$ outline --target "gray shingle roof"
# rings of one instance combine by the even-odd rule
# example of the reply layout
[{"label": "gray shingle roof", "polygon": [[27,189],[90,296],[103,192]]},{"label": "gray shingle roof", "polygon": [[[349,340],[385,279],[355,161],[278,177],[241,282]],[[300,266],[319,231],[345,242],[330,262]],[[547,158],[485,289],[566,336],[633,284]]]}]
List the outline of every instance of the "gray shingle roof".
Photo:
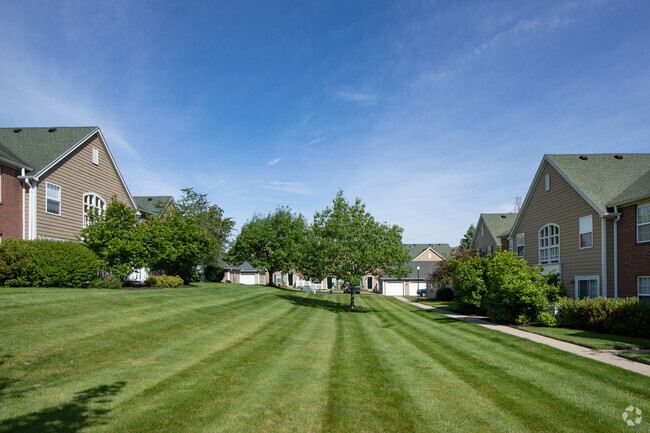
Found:
[{"label": "gray shingle roof", "polygon": [[[412,261],[407,264],[411,269],[411,271],[407,277],[400,279],[401,280],[415,280],[418,278],[418,274],[417,267],[420,266],[419,275],[419,280],[426,280],[434,269],[438,266],[440,262],[429,262],[425,261],[417,262]],[[396,280],[396,278],[389,274],[385,274],[380,277],[380,279],[385,280]]]},{"label": "gray shingle roof", "polygon": [[496,239],[508,236],[517,217],[518,213],[482,213],[481,216],[485,224],[490,232]]},{"label": "gray shingle roof", "polygon": [[[649,153],[641,154],[615,154],[584,154],[585,159],[581,159],[579,155],[545,155],[546,159],[572,184],[582,193],[585,198],[589,201],[603,214],[607,213],[607,206],[622,204],[639,199],[650,196],[650,157]],[[623,158],[616,158],[615,155],[619,155]]]},{"label": "gray shingle roof", "polygon": [[0,128],[0,145],[18,158],[31,168],[33,172],[37,173],[59,158],[83,139],[98,130],[97,126],[86,127],[24,128]]},{"label": "gray shingle roof", "polygon": [[242,272],[258,272],[261,270],[259,269],[254,267],[248,262],[246,261],[239,265],[232,265],[224,262],[219,265],[225,269],[235,270],[238,270]]},{"label": "gray shingle roof", "polygon": [[0,144],[0,160],[13,164],[20,166],[21,168],[25,168],[29,170],[33,170],[29,165],[1,143]]},{"label": "gray shingle roof", "polygon": [[173,200],[173,196],[134,196],[133,198],[139,210],[148,214],[160,217],[165,209],[166,209],[170,201]]},{"label": "gray shingle roof", "polygon": [[407,252],[411,257],[411,259],[415,259],[419,255],[428,248],[431,248],[443,258],[446,258],[452,250],[449,244],[441,244],[432,243],[428,244],[404,244]]}]

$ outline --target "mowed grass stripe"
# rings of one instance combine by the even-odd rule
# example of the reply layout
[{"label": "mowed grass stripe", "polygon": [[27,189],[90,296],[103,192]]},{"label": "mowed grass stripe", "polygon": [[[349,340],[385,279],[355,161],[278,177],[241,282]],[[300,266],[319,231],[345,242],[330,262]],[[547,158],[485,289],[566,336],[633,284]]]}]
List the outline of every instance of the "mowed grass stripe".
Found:
[{"label": "mowed grass stripe", "polygon": [[321,431],[320,420],[323,408],[322,404],[327,397],[327,379],[332,350],[335,340],[333,334],[335,314],[321,309],[313,309],[308,315],[295,329],[294,334],[252,370],[248,380],[249,385],[243,393],[226,397],[229,401],[228,410],[223,412],[216,412],[212,407],[206,407],[206,416],[210,426],[205,430],[218,432],[247,431],[249,425],[256,425],[260,431],[272,431],[276,432],[295,431],[314,432]]},{"label": "mowed grass stripe", "polygon": [[[291,332],[286,331],[296,329],[308,316],[310,311],[289,304],[277,306],[282,314],[255,327],[231,345],[215,352],[186,369],[158,383],[119,405],[116,409],[116,415],[125,431],[136,432],[160,431],[188,431],[209,413],[218,415],[227,412],[238,401],[232,398],[245,393],[249,387],[256,387],[259,383],[249,380],[262,368],[267,368],[265,360],[283,347],[291,338]],[[140,409],[135,415],[129,404],[136,399]]]},{"label": "mowed grass stripe", "polygon": [[[565,431],[582,431],[585,426],[585,420],[589,420],[595,431],[609,431],[619,425],[615,413],[626,400],[620,395],[607,398],[608,402],[613,402],[610,412],[602,414],[602,407],[594,407],[588,401],[603,398],[602,393],[607,393],[609,388],[603,380],[582,382],[581,388],[556,386],[563,382],[555,377],[554,371],[562,371],[560,366],[547,376],[535,371],[540,360],[520,356],[519,350],[504,350],[501,356],[493,356],[497,351],[469,351],[438,338],[435,343],[444,348],[444,352],[437,351],[435,356],[442,360],[463,380],[472,386],[478,395],[485,395],[517,418],[532,431],[545,431],[549,425],[560,422]],[[397,325],[395,329],[405,340],[424,351],[431,350],[417,335]],[[393,311],[382,312],[407,327],[411,327]],[[601,368],[598,363],[585,359],[588,368]],[[568,412],[572,415],[565,419],[556,417],[559,412]],[[595,387],[599,391],[585,392],[585,385]],[[476,328],[475,325],[462,323],[463,327]],[[522,339],[521,345],[535,344]],[[572,356],[576,362],[584,362],[581,358]],[[519,358],[517,363],[512,363],[511,357]],[[484,330],[491,334],[495,331]],[[513,339],[517,337],[504,336]]]},{"label": "mowed grass stripe", "polygon": [[[68,345],[63,344],[55,356],[47,356],[25,365],[19,365],[14,361],[8,367],[14,366],[10,376],[12,380],[20,380],[24,385],[17,391],[29,393],[30,399],[22,405],[22,409],[31,411],[43,406],[63,401],[79,389],[84,377],[92,378],[92,382],[86,383],[89,387],[96,384],[99,378],[103,378],[105,384],[118,380],[122,381],[149,375],[153,372],[163,376],[169,369],[173,371],[178,362],[186,360],[186,354],[193,353],[195,357],[202,352],[203,344],[236,339],[240,336],[241,326],[259,322],[260,315],[276,316],[281,314],[273,304],[242,303],[219,315],[211,317],[192,317],[192,322],[186,321],[179,323],[161,320],[160,323],[164,328],[149,327],[140,329],[136,332],[120,335],[119,347],[115,347],[116,339],[107,338],[90,341],[82,349],[75,343]],[[57,389],[56,399],[46,388],[34,389],[32,385],[46,383]],[[236,315],[233,319],[223,316]],[[144,333],[148,338],[141,338]],[[251,296],[247,300],[256,298]],[[126,389],[131,390],[133,385]]]},{"label": "mowed grass stripe", "polygon": [[437,352],[446,350],[434,344],[429,344],[431,352],[425,352],[410,344],[404,344],[404,337],[392,327],[386,327],[384,321],[374,314],[374,325],[378,330],[369,334],[373,344],[381,349],[381,361],[412,395],[417,411],[422,414],[422,423],[417,426],[419,431],[431,431],[431,420],[435,420],[435,430],[443,432],[470,431],[484,430],[486,425],[494,425],[496,431],[505,431],[513,425],[517,425],[516,421],[490,400],[476,396],[470,399],[466,397],[474,394],[474,390],[464,382],[442,362]]},{"label": "mowed grass stripe", "polygon": [[133,339],[140,339],[140,343],[144,345],[150,340],[153,334],[164,332],[172,334],[181,334],[185,332],[191,332],[196,323],[218,314],[248,307],[250,305],[255,305],[260,301],[250,296],[227,301],[214,300],[191,303],[181,308],[175,308],[164,310],[155,310],[148,314],[129,314],[124,312],[123,316],[117,315],[109,322],[94,321],[90,318],[86,318],[83,323],[68,327],[59,327],[56,317],[46,323],[48,327],[61,330],[53,335],[34,340],[30,339],[15,343],[12,347],[19,348],[22,344],[26,344],[31,348],[36,349],[26,353],[27,357],[26,361],[36,364],[39,359],[51,357],[55,359],[62,356],[71,360],[69,352],[75,355],[87,352],[86,347],[95,348],[101,350],[122,343],[126,344]]},{"label": "mowed grass stripe", "polygon": [[[451,342],[462,341],[476,346],[476,353],[488,349],[494,349],[495,344],[500,346],[498,350],[501,355],[498,364],[512,373],[541,380],[548,386],[560,382],[578,380],[582,384],[576,397],[578,401],[586,389],[596,396],[611,386],[606,374],[618,374],[627,375],[631,378],[640,377],[636,374],[608,365],[523,339],[486,329],[479,326],[467,326],[467,323],[447,318],[434,313],[416,309],[415,313],[423,319],[418,322],[419,332],[430,333],[434,330],[426,321],[444,322],[445,334],[436,333],[436,338],[452,337]],[[641,381],[631,380],[620,385],[627,395],[632,395],[636,398],[648,398],[647,385],[650,379],[641,377]],[[543,373],[531,375],[532,371],[527,367],[531,358],[543,362],[536,363],[534,372]],[[399,302],[398,305],[406,311],[413,311],[413,306]],[[578,392],[575,388],[571,387],[568,392]],[[612,403],[619,401],[612,396]],[[416,321],[410,321],[410,325],[415,325]]]}]

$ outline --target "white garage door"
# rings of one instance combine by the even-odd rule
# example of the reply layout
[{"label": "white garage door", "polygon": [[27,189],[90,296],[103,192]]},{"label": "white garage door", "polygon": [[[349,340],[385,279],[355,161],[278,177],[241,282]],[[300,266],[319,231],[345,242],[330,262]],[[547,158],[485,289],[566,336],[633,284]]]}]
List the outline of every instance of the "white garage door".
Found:
[{"label": "white garage door", "polygon": [[256,274],[241,274],[240,279],[240,283],[243,284],[252,285],[257,283],[256,278]]},{"label": "white garage door", "polygon": [[426,289],[426,283],[424,282],[419,282],[412,281],[409,285],[409,295],[412,296],[417,296],[417,290],[420,289]]},{"label": "white garage door", "polygon": [[404,283],[402,282],[385,282],[384,285],[384,295],[391,296],[403,296],[404,294]]}]

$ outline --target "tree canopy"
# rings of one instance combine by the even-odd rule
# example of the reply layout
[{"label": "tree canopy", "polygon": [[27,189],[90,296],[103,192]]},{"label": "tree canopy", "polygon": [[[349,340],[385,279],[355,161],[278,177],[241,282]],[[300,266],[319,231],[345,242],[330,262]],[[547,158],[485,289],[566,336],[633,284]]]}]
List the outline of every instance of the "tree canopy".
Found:
[{"label": "tree canopy", "polygon": [[229,261],[236,263],[247,261],[255,267],[265,269],[270,273],[268,284],[272,284],[272,275],[276,272],[288,272],[298,267],[300,262],[301,245],[305,240],[307,233],[307,224],[305,219],[302,215],[292,213],[288,207],[278,207],[275,211],[266,215],[255,214],[251,220],[245,223],[230,250],[228,256]]},{"label": "tree canopy", "polygon": [[[406,265],[410,259],[404,248],[402,241],[403,229],[396,225],[377,222],[371,214],[365,210],[365,206],[358,197],[354,203],[348,203],[343,196],[343,191],[340,189],[333,201],[332,207],[316,213],[308,241],[309,255],[303,263],[308,275],[322,277],[333,276],[356,285],[360,284],[362,277],[369,275],[378,276],[381,270],[399,278],[405,277],[411,271]],[[354,310],[354,293],[351,289],[351,310]]]},{"label": "tree canopy", "polygon": [[476,230],[473,224],[470,225],[470,226],[463,237],[460,241],[460,247],[464,249],[469,249],[470,247],[475,234],[475,230]]},{"label": "tree canopy", "polygon": [[219,263],[225,252],[228,239],[234,227],[234,221],[230,218],[224,217],[223,211],[219,206],[209,204],[206,194],[197,193],[191,188],[186,188],[182,189],[184,194],[177,204],[177,213],[184,219],[191,219],[192,223],[199,229],[207,241],[204,245],[199,258],[200,263],[206,265]]}]

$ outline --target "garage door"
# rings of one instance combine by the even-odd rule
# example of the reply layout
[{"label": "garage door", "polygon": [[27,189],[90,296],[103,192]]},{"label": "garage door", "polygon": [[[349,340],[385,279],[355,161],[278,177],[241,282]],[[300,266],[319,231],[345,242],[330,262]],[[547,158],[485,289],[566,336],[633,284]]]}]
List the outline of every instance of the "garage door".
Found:
[{"label": "garage door", "polygon": [[241,274],[240,279],[240,283],[243,284],[252,285],[257,283],[256,278],[256,274]]},{"label": "garage door", "polygon": [[426,289],[426,283],[424,282],[416,282],[414,281],[409,283],[409,295],[412,296],[417,296],[417,290],[420,289]]},{"label": "garage door", "polygon": [[404,294],[404,283],[402,282],[385,282],[384,285],[384,295],[391,296],[403,296]]}]

